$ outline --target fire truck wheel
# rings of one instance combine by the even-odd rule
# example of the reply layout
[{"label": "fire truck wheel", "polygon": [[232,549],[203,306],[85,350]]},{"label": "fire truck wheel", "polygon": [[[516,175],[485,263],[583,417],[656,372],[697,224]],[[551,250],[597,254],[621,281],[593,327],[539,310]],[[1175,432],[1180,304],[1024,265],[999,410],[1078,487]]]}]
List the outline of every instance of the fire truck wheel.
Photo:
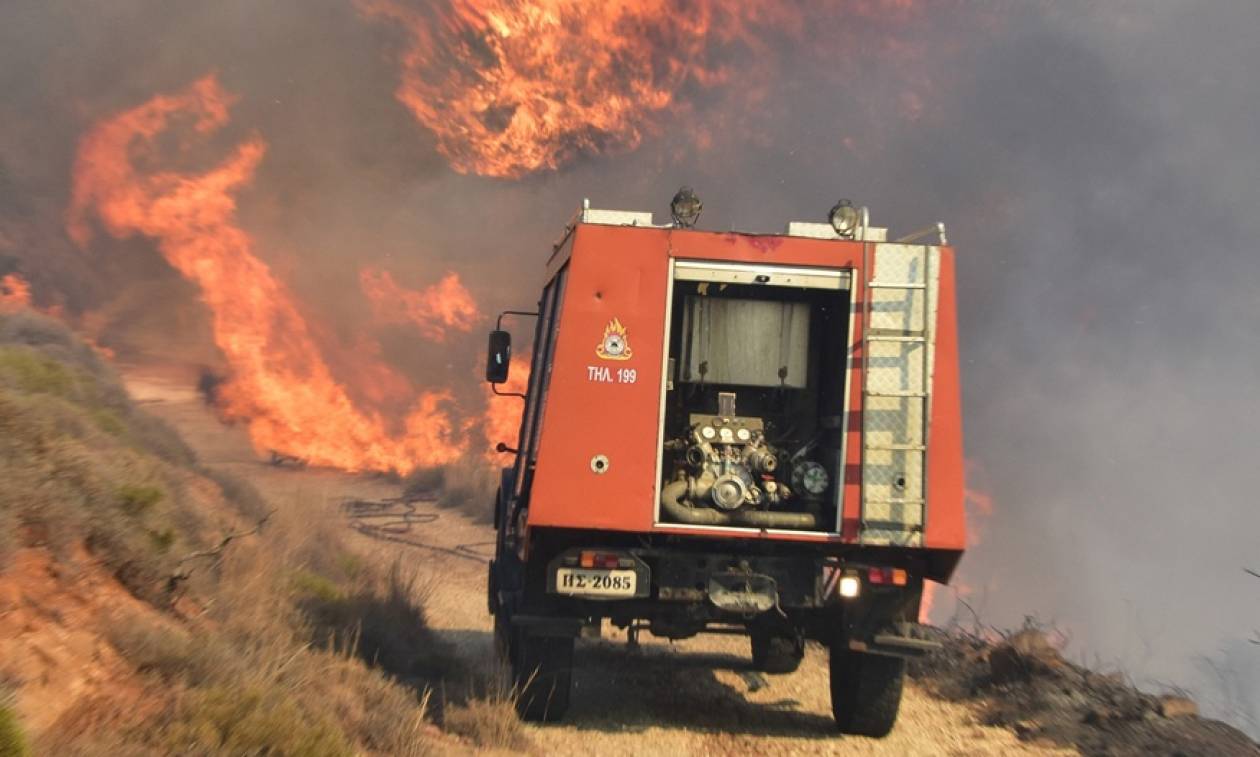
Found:
[{"label": "fire truck wheel", "polygon": [[793,638],[755,633],[751,635],[751,643],[753,667],[759,671],[775,674],[786,674],[794,672],[799,668],[803,655],[803,645],[799,645]]},{"label": "fire truck wheel", "polygon": [[516,707],[520,717],[526,721],[553,722],[560,720],[568,709],[570,695],[574,639],[570,637],[531,637],[518,629],[513,639],[512,671],[517,693]]},{"label": "fire truck wheel", "polygon": [[833,645],[830,655],[830,684],[833,715],[840,733],[879,737],[885,736],[893,729],[898,713],[906,670],[905,660],[901,658],[853,652]]}]

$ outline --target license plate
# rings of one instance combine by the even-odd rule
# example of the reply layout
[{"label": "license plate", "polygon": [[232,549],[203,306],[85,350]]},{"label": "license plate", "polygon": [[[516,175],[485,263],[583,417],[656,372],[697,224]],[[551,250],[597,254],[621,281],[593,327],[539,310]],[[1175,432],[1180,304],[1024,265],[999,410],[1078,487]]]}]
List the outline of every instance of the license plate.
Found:
[{"label": "license plate", "polygon": [[633,597],[636,592],[636,575],[634,570],[611,570],[559,568],[556,577],[556,592],[562,594],[607,597]]}]

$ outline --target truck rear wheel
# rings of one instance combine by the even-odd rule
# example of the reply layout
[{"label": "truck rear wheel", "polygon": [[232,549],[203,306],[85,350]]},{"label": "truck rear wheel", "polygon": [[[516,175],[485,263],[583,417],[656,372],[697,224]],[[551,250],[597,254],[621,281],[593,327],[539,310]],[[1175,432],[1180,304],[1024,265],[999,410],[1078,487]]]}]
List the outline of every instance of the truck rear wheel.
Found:
[{"label": "truck rear wheel", "polygon": [[794,672],[799,668],[803,655],[803,645],[798,644],[796,640],[786,637],[755,633],[751,635],[751,643],[753,667],[759,671],[775,674],[786,674]]},{"label": "truck rear wheel", "polygon": [[854,652],[833,644],[830,654],[830,686],[833,715],[841,733],[878,737],[886,736],[893,729],[898,713],[906,670],[906,662],[903,658]]},{"label": "truck rear wheel", "polygon": [[548,637],[530,636],[521,629],[516,629],[513,638],[511,664],[516,693],[516,710],[523,720],[538,722],[555,722],[562,718],[569,707],[574,639],[570,637]]}]

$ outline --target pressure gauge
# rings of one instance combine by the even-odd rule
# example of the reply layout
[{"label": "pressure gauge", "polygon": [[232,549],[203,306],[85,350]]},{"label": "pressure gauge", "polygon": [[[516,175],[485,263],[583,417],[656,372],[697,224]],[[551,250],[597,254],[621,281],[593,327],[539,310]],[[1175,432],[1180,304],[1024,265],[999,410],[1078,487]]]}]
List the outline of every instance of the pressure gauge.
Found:
[{"label": "pressure gauge", "polygon": [[728,427],[724,427],[719,431],[720,441],[725,443],[729,443],[733,441],[734,435],[733,431]]},{"label": "pressure gauge", "polygon": [[751,432],[746,428],[741,428],[736,431],[736,438],[741,442],[748,442],[751,437]]},{"label": "pressure gauge", "polygon": [[822,495],[827,489],[829,482],[829,477],[825,469],[821,464],[811,461],[807,461],[798,465],[793,472],[793,482],[797,488],[812,496]]},{"label": "pressure gauge", "polygon": [[702,437],[707,440],[711,440],[715,438],[718,432],[711,426],[703,426],[700,431]]}]

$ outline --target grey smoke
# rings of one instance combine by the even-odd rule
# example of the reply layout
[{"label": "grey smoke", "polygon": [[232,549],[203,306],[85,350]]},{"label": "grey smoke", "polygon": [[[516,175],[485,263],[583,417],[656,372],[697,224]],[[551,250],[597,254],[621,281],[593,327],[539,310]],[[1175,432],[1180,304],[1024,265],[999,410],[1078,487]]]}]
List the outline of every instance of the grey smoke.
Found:
[{"label": "grey smoke", "polygon": [[[118,340],[137,324],[148,324],[161,342],[208,344],[193,294],[142,240],[101,242],[88,254],[73,249],[59,231],[75,141],[92,120],[215,70],[241,98],[222,144],[257,130],[271,146],[257,183],[241,200],[243,223],[260,237],[260,249],[331,329],[352,329],[364,314],[344,285],[362,263],[385,264],[414,287],[433,282],[447,267],[460,271],[487,310],[532,305],[550,243],[583,196],[598,206],[664,211],[678,185],[694,185],[705,204],[704,227],[775,231],[789,220],[818,219],[842,195],[872,206],[875,220],[903,231],[944,219],[959,250],[967,455],[997,507],[961,570],[987,623],[1011,627],[1032,613],[1070,633],[1072,654],[1122,667],[1147,685],[1178,684],[1197,689],[1211,711],[1260,734],[1260,648],[1243,642],[1260,624],[1260,582],[1241,570],[1260,567],[1260,398],[1260,88],[1259,5],[1247,1],[1032,5],[1004,12],[995,26],[976,20],[988,3],[949,4],[904,31],[906,44],[925,52],[906,65],[929,83],[924,115],[908,120],[898,98],[908,75],[872,53],[838,62],[784,47],[776,90],[751,114],[725,113],[722,99],[699,95],[686,120],[660,119],[661,132],[630,153],[584,159],[559,171],[509,182],[453,174],[435,152],[433,140],[392,97],[401,34],[359,18],[348,2],[73,2],[18,0],[0,6],[0,264],[23,268],[42,292],[59,291],[72,307],[107,308],[127,284],[166,294],[157,317],[148,297],[112,305]],[[479,334],[438,354],[401,329],[383,337],[394,364],[427,381],[463,381],[475,376]],[[700,124],[717,128],[713,149],[700,151],[688,134]],[[837,49],[856,37],[837,31]]]}]

